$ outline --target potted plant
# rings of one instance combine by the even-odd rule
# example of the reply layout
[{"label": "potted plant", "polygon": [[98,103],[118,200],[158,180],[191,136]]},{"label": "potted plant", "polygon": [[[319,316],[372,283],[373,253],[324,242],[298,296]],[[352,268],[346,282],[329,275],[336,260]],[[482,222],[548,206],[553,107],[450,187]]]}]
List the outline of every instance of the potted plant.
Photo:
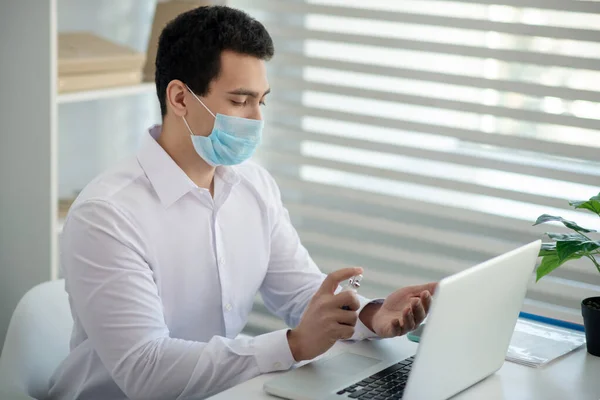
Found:
[{"label": "potted plant", "polygon": [[[597,231],[583,227],[572,221],[566,220],[560,217],[544,214],[539,217],[534,225],[555,221],[561,223],[574,232],[571,233],[545,233],[549,238],[555,241],[543,244],[539,255],[543,258],[536,272],[536,282],[566,262],[584,257],[589,259],[600,272],[600,259],[595,258],[600,255],[600,239],[592,237]],[[581,304],[588,352],[593,355],[600,356],[600,297],[591,297],[583,300]],[[600,193],[586,201],[570,201],[569,204],[576,209],[584,209],[594,213],[600,217]]]}]

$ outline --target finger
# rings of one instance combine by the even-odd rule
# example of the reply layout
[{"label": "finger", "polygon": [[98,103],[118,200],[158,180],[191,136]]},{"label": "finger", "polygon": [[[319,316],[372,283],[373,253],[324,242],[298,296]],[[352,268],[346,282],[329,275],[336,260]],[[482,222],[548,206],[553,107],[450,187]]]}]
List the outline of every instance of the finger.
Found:
[{"label": "finger", "polygon": [[413,313],[412,312],[412,308],[408,308],[408,310],[406,313],[404,320],[404,327],[405,333],[409,332],[415,329],[416,325]]},{"label": "finger", "polygon": [[335,320],[340,324],[354,327],[356,325],[358,318],[358,314],[354,311],[338,310],[335,314]]},{"label": "finger", "polygon": [[325,279],[322,284],[317,293],[320,294],[333,294],[341,282],[348,279],[352,277],[363,273],[363,269],[359,267],[355,267],[353,268],[346,268],[338,270],[329,274]]},{"label": "finger", "polygon": [[360,307],[360,302],[357,295],[351,291],[344,291],[346,292],[341,292],[334,296],[332,301],[332,305],[336,308],[343,308],[352,311],[357,311]]},{"label": "finger", "polygon": [[419,296],[421,292],[426,291],[427,291],[431,294],[435,293],[435,289],[437,288],[437,282],[431,282],[429,283],[410,287],[410,293],[415,296]]},{"label": "finger", "polygon": [[431,282],[427,284],[426,283],[427,288],[426,290],[432,295],[434,294],[438,286],[438,282]]},{"label": "finger", "polygon": [[421,325],[421,323],[417,323],[415,326],[415,329],[414,327],[413,331],[418,329]]},{"label": "finger", "polygon": [[336,331],[336,333],[335,338],[339,340],[346,340],[351,338],[354,334],[354,327],[345,325],[339,325],[339,327]]},{"label": "finger", "polygon": [[408,319],[408,315],[410,311],[410,307],[406,307],[402,312],[398,318],[392,321],[392,325],[393,335],[391,336],[401,336],[406,334],[410,331],[407,323]]},{"label": "finger", "polygon": [[392,325],[394,329],[394,336],[401,336],[407,333],[408,333],[406,323],[408,311],[408,308],[405,308],[397,320],[393,321]]},{"label": "finger", "polygon": [[430,292],[428,291],[424,291],[422,292],[421,293],[420,298],[424,308],[426,314],[428,314],[431,306],[432,301],[432,297]]},{"label": "finger", "polygon": [[416,325],[418,325],[426,318],[427,314],[424,308],[422,301],[420,299],[416,299],[418,300],[413,301],[412,307],[412,311]]},{"label": "finger", "polygon": [[404,334],[404,325],[402,321],[403,320],[397,319],[393,321],[392,322],[392,329],[393,331],[391,336],[400,336]]}]

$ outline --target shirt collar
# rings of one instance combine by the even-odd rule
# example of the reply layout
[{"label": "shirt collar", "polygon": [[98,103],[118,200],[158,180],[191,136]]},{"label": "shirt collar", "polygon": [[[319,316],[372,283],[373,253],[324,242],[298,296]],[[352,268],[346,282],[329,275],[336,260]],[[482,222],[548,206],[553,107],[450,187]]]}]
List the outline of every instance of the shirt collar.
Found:
[{"label": "shirt collar", "polygon": [[[162,125],[154,125],[149,130],[143,141],[142,145],[137,157],[139,163],[153,187],[164,207],[167,208],[189,192],[197,188],[197,185],[193,182],[160,145],[157,141],[162,129]],[[234,168],[220,166],[216,168],[215,179],[222,179],[225,184],[232,186],[239,183],[240,179]]]}]

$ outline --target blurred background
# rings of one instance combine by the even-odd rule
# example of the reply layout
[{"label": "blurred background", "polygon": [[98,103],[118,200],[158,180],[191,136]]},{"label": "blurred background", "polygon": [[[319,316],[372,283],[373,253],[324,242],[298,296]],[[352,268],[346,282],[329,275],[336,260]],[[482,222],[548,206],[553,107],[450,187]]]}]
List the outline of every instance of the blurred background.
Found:
[{"label": "blurred background", "polygon": [[[256,159],[274,175],[304,245],[324,272],[358,264],[366,269],[361,294],[379,298],[401,286],[439,279],[538,238],[550,227],[532,227],[539,214],[556,214],[600,230],[597,216],[572,210],[567,200],[584,200],[600,192],[600,1],[562,0],[233,0],[217,2],[243,9],[264,23],[275,40],[276,57],[268,64],[272,91],[265,110],[265,141]],[[0,0],[0,217],[0,344],[15,304],[27,290],[40,282],[60,278],[58,259],[61,221],[72,199],[94,176],[135,152],[147,127],[161,121],[154,86],[141,72],[151,58],[156,12],[162,5],[150,0]],[[60,35],[84,30],[144,57],[130,83],[87,88],[62,86],[75,81],[61,74]],[[600,274],[588,260],[573,262],[531,286],[523,310],[581,323],[580,301],[585,297],[600,295]],[[283,323],[268,313],[259,296],[245,332],[255,334],[283,327]],[[180,1],[190,7],[211,1]]]}]

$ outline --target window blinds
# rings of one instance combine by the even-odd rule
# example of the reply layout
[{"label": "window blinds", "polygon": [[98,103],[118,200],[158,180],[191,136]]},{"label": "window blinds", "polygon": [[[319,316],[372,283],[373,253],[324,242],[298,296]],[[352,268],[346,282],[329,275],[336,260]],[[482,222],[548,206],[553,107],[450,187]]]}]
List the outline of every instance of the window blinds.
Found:
[{"label": "window blinds", "polygon": [[[568,199],[586,199],[600,192],[600,2],[560,0],[306,0],[236,0],[229,3],[262,20],[275,40],[276,56],[269,64],[269,77],[273,92],[265,110],[265,141],[257,160],[267,167],[281,187],[283,199],[305,246],[324,273],[355,264],[366,269],[362,294],[379,298],[398,287],[442,278],[542,236],[545,231],[566,231],[559,226],[531,227],[541,213],[557,214],[600,230],[600,218],[568,208]],[[589,260],[573,261],[530,287],[523,310],[581,323],[580,302],[586,296],[600,295],[600,275]],[[257,300],[247,331],[257,333],[284,326]]]}]

